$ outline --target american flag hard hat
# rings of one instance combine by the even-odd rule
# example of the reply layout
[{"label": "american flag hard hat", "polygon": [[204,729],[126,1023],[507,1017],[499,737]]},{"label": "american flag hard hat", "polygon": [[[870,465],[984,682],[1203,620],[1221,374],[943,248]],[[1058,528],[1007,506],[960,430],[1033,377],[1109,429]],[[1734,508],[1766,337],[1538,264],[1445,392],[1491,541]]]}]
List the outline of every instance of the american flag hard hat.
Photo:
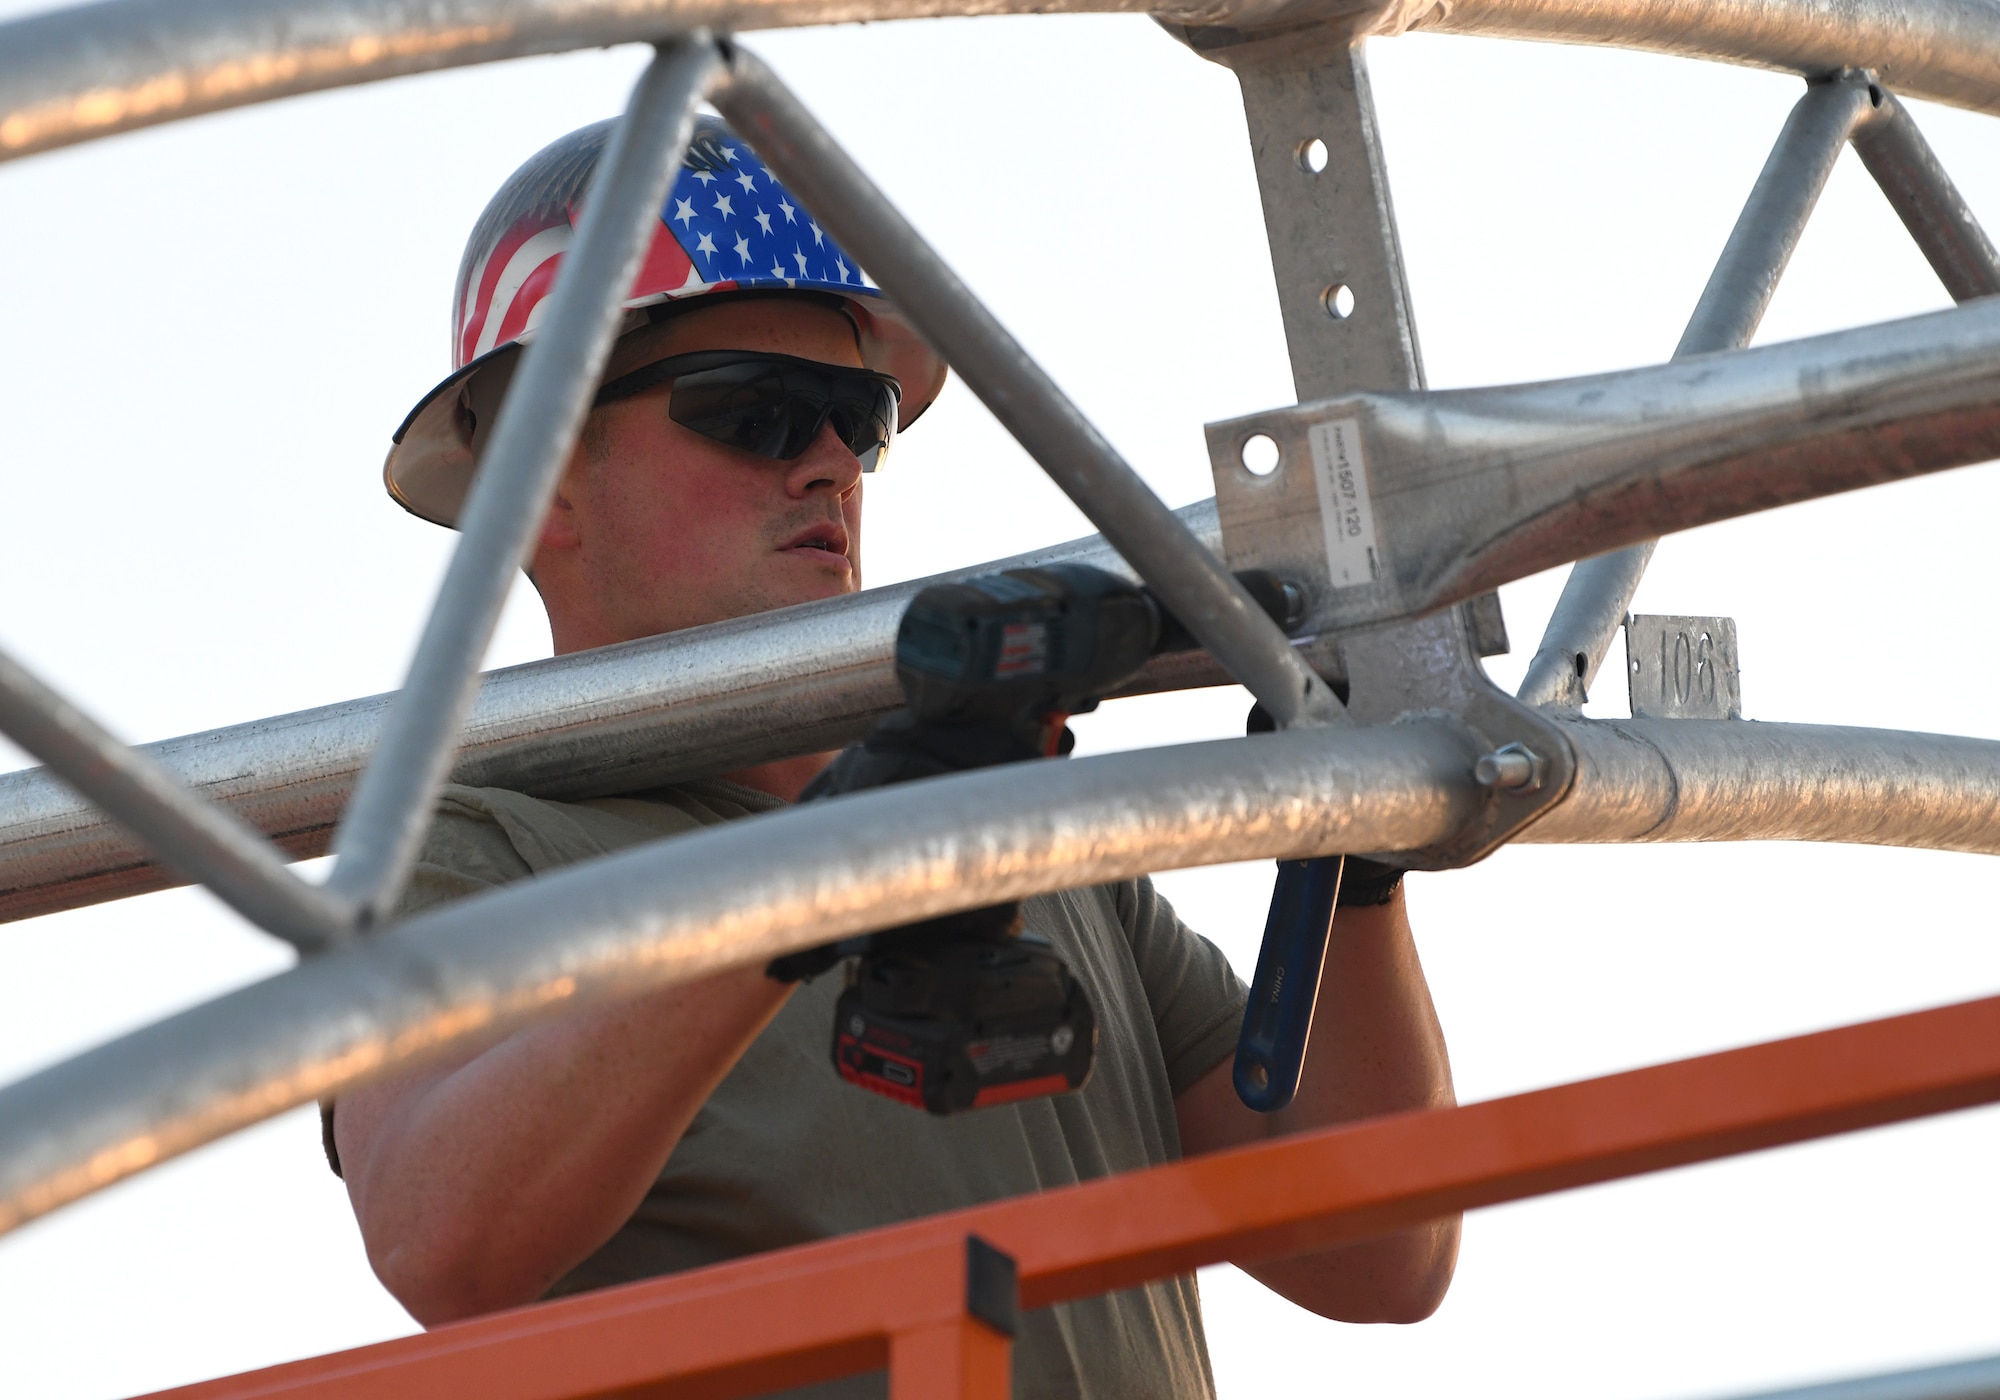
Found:
[{"label": "american flag hard hat", "polygon": [[[933,401],[946,379],[944,363],[883,297],[859,266],[721,119],[700,114],[647,254],[627,296],[627,332],[646,326],[669,304],[701,295],[800,291],[837,299],[857,328],[864,362],[902,383],[901,426],[906,427]],[[511,373],[521,342],[535,331],[580,213],[580,202],[614,125],[607,120],[573,131],[530,158],[502,185],[475,225],[462,259],[452,308],[451,375],[426,394],[398,428],[383,469],[390,496],[422,518],[453,525],[476,467],[468,393],[476,376]]]}]

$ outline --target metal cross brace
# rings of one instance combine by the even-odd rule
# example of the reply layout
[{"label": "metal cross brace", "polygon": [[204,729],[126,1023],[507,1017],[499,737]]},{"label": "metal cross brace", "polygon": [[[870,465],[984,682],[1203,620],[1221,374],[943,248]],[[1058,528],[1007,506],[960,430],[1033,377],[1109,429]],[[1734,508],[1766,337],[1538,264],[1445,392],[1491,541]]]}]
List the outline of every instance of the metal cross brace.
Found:
[{"label": "metal cross brace", "polygon": [[[1903,106],[1867,72],[1848,69],[1813,82],[1794,108],[1766,162],[1674,354],[1675,358],[1747,346],[1844,144],[1851,143],[1955,302],[2000,293],[2000,258]],[[1579,712],[1658,541],[1648,540],[1574,565],[1518,694],[1526,703]]]}]

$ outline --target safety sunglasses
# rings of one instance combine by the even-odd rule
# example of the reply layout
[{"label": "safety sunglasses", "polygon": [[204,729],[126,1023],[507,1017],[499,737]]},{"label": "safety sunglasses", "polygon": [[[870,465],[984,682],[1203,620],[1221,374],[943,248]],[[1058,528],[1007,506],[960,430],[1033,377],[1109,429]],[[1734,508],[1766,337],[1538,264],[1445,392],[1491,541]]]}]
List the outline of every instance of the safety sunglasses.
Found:
[{"label": "safety sunglasses", "polygon": [[666,357],[604,384],[594,399],[594,407],[629,398],[669,381],[668,418],[710,440],[771,460],[792,461],[809,449],[828,422],[867,472],[875,471],[894,440],[901,392],[899,382],[889,375],[771,353],[721,350]]}]

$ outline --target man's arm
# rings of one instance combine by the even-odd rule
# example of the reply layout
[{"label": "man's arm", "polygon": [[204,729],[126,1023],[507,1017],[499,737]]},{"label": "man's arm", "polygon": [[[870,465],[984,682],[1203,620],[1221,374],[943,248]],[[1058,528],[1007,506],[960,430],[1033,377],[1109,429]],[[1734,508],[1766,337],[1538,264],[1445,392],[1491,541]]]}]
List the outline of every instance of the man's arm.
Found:
[{"label": "man's arm", "polygon": [[[1190,1156],[1306,1130],[1401,1111],[1451,1105],[1455,1100],[1444,1041],[1412,937],[1401,889],[1387,905],[1339,908],[1336,914],[1299,1093],[1287,1109],[1266,1116],[1244,1107],[1235,1093],[1227,1060],[1178,1095],[1175,1101],[1183,1152]],[[1312,1255],[1245,1266],[1245,1271],[1300,1306],[1331,1319],[1353,1322],[1414,1322],[1430,1315],[1442,1300],[1454,1270],[1459,1236],[1458,1216],[1385,1237]]]},{"label": "man's arm", "polygon": [[634,1212],[697,1111],[781,1006],[791,991],[752,967],[619,1003],[589,1007],[524,1030],[468,1058],[436,1065],[343,1094],[333,1123],[342,1169],[371,1263],[388,1290],[425,1326],[531,1302],[608,1240]]}]

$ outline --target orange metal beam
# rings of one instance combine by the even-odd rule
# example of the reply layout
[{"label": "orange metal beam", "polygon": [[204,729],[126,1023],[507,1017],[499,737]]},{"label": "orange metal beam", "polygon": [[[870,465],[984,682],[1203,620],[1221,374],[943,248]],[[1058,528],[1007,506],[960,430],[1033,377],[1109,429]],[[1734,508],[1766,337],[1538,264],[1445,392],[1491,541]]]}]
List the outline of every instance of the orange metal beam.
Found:
[{"label": "orange metal beam", "polygon": [[1034,1307],[1123,1287],[1223,1260],[1272,1258],[1346,1242],[1469,1208],[2000,1100],[2000,996],[1465,1106],[1377,1119],[439,1328],[427,1334],[161,1393],[160,1400],[438,1400],[574,1400],[610,1396],[738,1396],[893,1363],[893,1400],[986,1400],[1006,1394],[1007,1342],[965,1315],[967,1236],[977,1234],[1017,1260],[1022,1306]]},{"label": "orange metal beam", "polygon": [[972,1318],[962,1317],[954,1322],[900,1333],[890,1342],[890,1400],[1011,1400],[1010,1341]]}]

